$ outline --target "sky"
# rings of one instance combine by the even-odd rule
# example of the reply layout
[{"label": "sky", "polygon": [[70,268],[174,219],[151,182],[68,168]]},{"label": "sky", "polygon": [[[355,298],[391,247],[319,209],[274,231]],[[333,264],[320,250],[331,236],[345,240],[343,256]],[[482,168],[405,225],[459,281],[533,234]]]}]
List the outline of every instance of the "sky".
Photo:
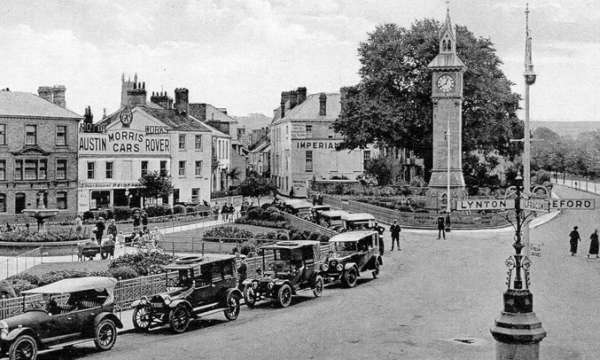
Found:
[{"label": "sky", "polygon": [[[230,114],[263,113],[270,116],[279,103],[281,91],[307,86],[309,93],[333,92],[359,81],[357,47],[377,25],[391,22],[407,27],[417,19],[428,18],[444,19],[446,3],[442,0],[150,0],[111,1],[107,0],[67,1],[63,0],[3,0],[0,10],[0,87],[18,91],[36,92],[40,85],[64,84],[67,88],[67,107],[82,115],[85,106],[90,105],[98,120],[104,107],[110,113],[119,107],[121,74],[132,77],[137,72],[149,92],[165,90],[172,96],[175,87],[189,88],[191,102],[204,102],[227,108]],[[600,85],[600,0],[530,0],[530,25],[533,37],[533,61],[539,78],[531,90],[531,120],[600,120],[595,86]],[[525,0],[451,0],[450,6],[453,23],[467,26],[475,35],[491,39],[504,63],[503,69],[508,78],[515,83],[513,91],[523,93],[524,25]]]}]

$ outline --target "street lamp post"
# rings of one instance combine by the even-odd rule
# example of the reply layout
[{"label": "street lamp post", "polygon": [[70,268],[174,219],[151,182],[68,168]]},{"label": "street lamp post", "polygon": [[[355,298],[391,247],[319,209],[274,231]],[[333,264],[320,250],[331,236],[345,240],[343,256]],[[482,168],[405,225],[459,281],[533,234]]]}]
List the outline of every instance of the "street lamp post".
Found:
[{"label": "street lamp post", "polygon": [[516,185],[515,214],[515,240],[513,244],[515,254],[506,259],[505,263],[508,269],[506,282],[507,288],[503,295],[504,308],[491,331],[492,335],[497,342],[496,355],[496,360],[539,360],[539,344],[546,335],[541,323],[533,311],[533,297],[529,289],[530,282],[529,269],[531,264],[529,258],[521,253],[525,246],[522,241],[522,227],[527,225],[521,203],[521,199],[523,187],[523,179],[519,173],[515,179]]},{"label": "street lamp post", "polygon": [[451,136],[450,131],[450,117],[448,117],[447,122],[447,137],[446,135],[447,141],[447,210],[446,208],[447,214],[450,214],[451,208],[451,188],[450,190],[451,178],[450,170],[451,164],[451,157],[450,136]]}]

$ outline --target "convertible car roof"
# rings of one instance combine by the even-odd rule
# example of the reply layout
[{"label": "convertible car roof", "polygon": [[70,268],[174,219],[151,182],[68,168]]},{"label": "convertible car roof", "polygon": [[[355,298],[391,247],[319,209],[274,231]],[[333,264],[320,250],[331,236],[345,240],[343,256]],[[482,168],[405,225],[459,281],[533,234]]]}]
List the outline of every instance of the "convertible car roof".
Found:
[{"label": "convertible car roof", "polygon": [[295,241],[280,241],[272,245],[263,246],[262,248],[265,249],[296,249],[301,248],[307,246],[313,246],[318,245],[321,243],[319,241],[305,240],[299,240]]},{"label": "convertible car roof", "polygon": [[225,261],[229,261],[236,258],[234,255],[229,255],[227,256],[221,256],[217,257],[213,256],[192,256],[182,257],[175,260],[175,262],[169,264],[163,267],[168,270],[174,270],[195,268],[201,265],[217,262]]},{"label": "convertible car roof", "polygon": [[104,277],[83,277],[79,278],[74,278],[64,279],[44,286],[21,292],[24,294],[56,294],[69,293],[95,289],[111,289],[115,287],[117,282],[116,278]]},{"label": "convertible car roof", "polygon": [[357,241],[368,236],[370,236],[377,233],[376,231],[366,231],[362,230],[364,231],[351,231],[345,232],[335,235],[329,239],[329,242],[352,242]]},{"label": "convertible car roof", "polygon": [[342,219],[348,221],[354,221],[375,220],[375,218],[372,214],[366,213],[350,213],[342,216]]}]

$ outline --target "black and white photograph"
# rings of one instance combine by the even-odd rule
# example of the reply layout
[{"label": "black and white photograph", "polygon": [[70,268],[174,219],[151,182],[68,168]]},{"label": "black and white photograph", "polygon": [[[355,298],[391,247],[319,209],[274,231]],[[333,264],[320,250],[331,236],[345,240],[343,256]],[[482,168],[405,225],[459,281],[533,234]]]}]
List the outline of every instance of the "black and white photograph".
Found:
[{"label": "black and white photograph", "polygon": [[600,1],[587,0],[1,0],[0,15],[0,360],[195,360],[202,359],[363,360],[586,360],[600,357],[600,107],[595,95],[600,84]]}]

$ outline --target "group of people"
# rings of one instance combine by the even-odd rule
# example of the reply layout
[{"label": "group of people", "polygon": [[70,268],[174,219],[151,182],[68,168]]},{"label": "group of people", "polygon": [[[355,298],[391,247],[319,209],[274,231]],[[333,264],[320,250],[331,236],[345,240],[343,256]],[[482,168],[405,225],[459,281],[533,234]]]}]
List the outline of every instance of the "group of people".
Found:
[{"label": "group of people", "polygon": [[221,209],[221,214],[224,221],[229,222],[233,222],[235,219],[235,208],[232,203],[225,203]]},{"label": "group of people", "polygon": [[[596,228],[590,236],[590,243],[589,250],[587,256],[589,258],[593,256],[599,259],[599,238],[598,231]],[[570,250],[571,256],[575,256],[577,252],[579,242],[581,242],[581,238],[576,225],[573,229],[569,234],[570,242]]]}]

